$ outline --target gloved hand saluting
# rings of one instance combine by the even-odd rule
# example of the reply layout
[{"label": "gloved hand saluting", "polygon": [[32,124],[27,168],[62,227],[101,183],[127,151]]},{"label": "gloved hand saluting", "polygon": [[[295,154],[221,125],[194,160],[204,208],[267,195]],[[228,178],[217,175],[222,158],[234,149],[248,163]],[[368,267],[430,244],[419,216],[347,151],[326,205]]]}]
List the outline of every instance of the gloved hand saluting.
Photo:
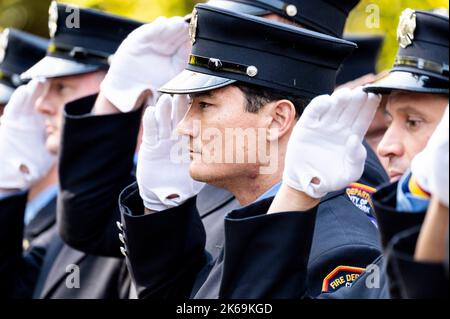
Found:
[{"label": "gloved hand saluting", "polygon": [[366,132],[369,128],[381,99],[378,95],[365,93],[360,87],[354,90],[345,89],[339,90],[330,96],[326,95],[317,97],[308,105],[295,127],[289,141],[286,155],[283,182],[292,188],[305,193],[313,198],[321,198],[330,192],[339,190],[358,180],[362,175],[367,154],[362,142]]},{"label": "gloved hand saluting", "polygon": [[438,197],[440,202],[449,208],[449,107],[447,107],[446,111],[441,121],[432,135],[423,151],[414,157],[411,168],[413,175],[422,189],[423,189],[434,196]]},{"label": "gloved hand saluting", "polygon": [[45,88],[44,83],[34,80],[27,84],[16,89],[5,109],[4,115],[1,119],[0,132],[0,189],[7,190],[15,190],[27,188],[46,175],[54,162],[55,157],[49,153],[46,147],[46,134],[45,130],[44,117],[34,109],[34,105],[36,100],[41,94]]},{"label": "gloved hand saluting", "polygon": [[188,109],[188,100],[186,95],[177,95],[172,99],[170,95],[162,95],[158,101],[156,107],[148,107],[145,112],[143,120],[144,134],[138,157],[137,174],[137,179],[140,195],[144,202],[144,206],[151,211],[160,211],[177,206],[199,193],[204,184],[194,181],[189,174],[188,140],[177,137],[174,132],[178,123],[182,120]]},{"label": "gloved hand saluting", "polygon": [[181,17],[164,18],[160,17],[153,22],[145,25],[131,32],[120,46],[112,59],[111,67],[101,85],[101,93],[117,108],[122,112],[128,112],[137,107],[137,102],[146,89],[151,91],[153,98],[149,103],[155,103],[157,96],[157,89],[181,72],[187,64],[191,45],[189,40],[188,23]]}]

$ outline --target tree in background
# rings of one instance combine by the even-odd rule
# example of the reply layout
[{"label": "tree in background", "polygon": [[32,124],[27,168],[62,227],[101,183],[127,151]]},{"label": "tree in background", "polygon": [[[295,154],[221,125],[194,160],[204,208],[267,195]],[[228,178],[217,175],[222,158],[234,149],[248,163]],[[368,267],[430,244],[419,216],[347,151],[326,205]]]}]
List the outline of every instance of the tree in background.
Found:
[{"label": "tree in background", "polygon": [[[447,0],[363,0],[351,14],[348,21],[346,31],[353,33],[383,34],[387,37],[378,64],[378,70],[388,69],[392,65],[398,46],[396,39],[396,33],[399,15],[404,9],[409,8],[429,10],[439,8],[449,9],[449,4]],[[203,1],[195,0],[62,0],[59,2],[75,4],[84,7],[90,7],[133,18],[145,22],[149,22],[159,16],[185,15],[191,11],[194,4]],[[44,36],[48,36],[47,15],[50,0],[0,0],[0,28],[13,27]],[[379,22],[376,16],[379,11]]]}]

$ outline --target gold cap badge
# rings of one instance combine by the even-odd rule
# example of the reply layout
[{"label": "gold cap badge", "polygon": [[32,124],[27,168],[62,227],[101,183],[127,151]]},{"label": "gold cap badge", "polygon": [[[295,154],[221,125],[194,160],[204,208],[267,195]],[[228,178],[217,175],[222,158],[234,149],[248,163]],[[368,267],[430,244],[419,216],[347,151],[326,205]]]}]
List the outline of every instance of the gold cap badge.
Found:
[{"label": "gold cap badge", "polygon": [[58,10],[56,1],[53,1],[50,6],[49,9],[49,18],[48,22],[49,32],[50,37],[52,38],[55,36],[57,29],[58,14]]},{"label": "gold cap badge", "polygon": [[193,44],[195,43],[196,39],[197,32],[198,14],[197,9],[196,11],[195,7],[192,13],[191,19],[189,27],[189,32],[192,45]]},{"label": "gold cap badge", "polygon": [[415,30],[416,30],[416,14],[414,10],[408,8],[401,13],[399,25],[397,31],[397,39],[399,44],[402,48],[406,48],[413,43]]},{"label": "gold cap badge", "polygon": [[9,29],[5,29],[0,35],[0,63],[2,63],[6,55],[6,50],[8,45]]}]

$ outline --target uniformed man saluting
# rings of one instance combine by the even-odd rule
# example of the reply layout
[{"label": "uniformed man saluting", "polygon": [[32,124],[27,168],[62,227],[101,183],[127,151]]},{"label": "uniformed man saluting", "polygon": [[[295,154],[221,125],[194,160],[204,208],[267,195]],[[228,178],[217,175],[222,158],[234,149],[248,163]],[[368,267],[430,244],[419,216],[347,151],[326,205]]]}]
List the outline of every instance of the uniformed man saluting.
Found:
[{"label": "uniformed man saluting", "polygon": [[[117,51],[110,70],[104,82],[92,114],[85,114],[81,117],[67,117],[65,121],[64,135],[67,141],[61,150],[62,158],[60,166],[62,172],[61,229],[64,238],[72,245],[81,250],[103,255],[122,256],[119,251],[120,241],[116,233],[115,223],[120,217],[115,198],[119,187],[134,177],[130,175],[131,160],[134,154],[133,144],[136,137],[136,123],[139,118],[142,105],[154,104],[158,96],[157,89],[168,80],[181,71],[187,63],[190,44],[187,27],[180,18],[175,17],[168,19],[161,17],[133,32]],[[212,6],[254,15],[322,32],[341,37],[348,13],[359,1],[310,1],[300,0],[290,1],[289,6],[279,1],[232,1],[212,0],[207,3]],[[206,249],[213,259],[220,254],[224,241],[223,218],[231,210],[241,206],[231,193],[207,183],[197,197],[197,206],[207,233]],[[363,186],[364,191],[352,186],[351,191],[363,193],[369,197],[367,190],[385,181],[384,175],[375,154],[368,148],[368,159],[362,182],[370,187]],[[103,173],[93,175],[79,164],[84,162],[97,163],[99,167],[91,169]],[[360,199],[367,202],[361,206],[365,211],[370,212],[368,201],[359,196],[353,196],[356,201]],[[80,126],[89,134],[83,136],[72,133]],[[101,202],[92,201],[93,197],[103,198]],[[145,96],[145,91],[150,91],[151,99]],[[110,154],[106,159],[102,153]],[[81,147],[85,152],[78,152]],[[115,170],[107,169],[114,166]],[[100,156],[102,162],[97,161]]]},{"label": "uniformed man saluting", "polygon": [[[121,237],[126,246],[122,248],[140,297],[248,298],[317,296],[323,293],[331,293],[351,282],[333,285],[337,277],[354,278],[380,254],[376,228],[365,214],[355,207],[345,193],[345,187],[362,176],[366,155],[362,140],[380,100],[376,95],[347,90],[320,98],[307,107],[308,102],[316,96],[334,92],[336,72],[344,58],[356,47],[353,43],[259,18],[235,13],[205,5],[198,5],[193,12],[190,29],[193,46],[186,70],[161,88],[162,93],[181,94],[172,98],[167,95],[162,96],[155,107],[147,108],[144,117],[144,135],[138,159],[137,183],[124,190],[120,198],[122,214]],[[209,261],[205,255],[205,231],[195,206],[195,197],[202,187],[201,182],[223,187],[233,193],[245,208],[231,213],[225,220],[225,244],[218,258]],[[227,129],[264,129],[263,144],[256,147],[268,149],[276,141],[279,149],[265,159],[259,157],[255,163],[249,160],[252,146],[245,147],[242,155],[237,148],[217,147],[215,153],[243,156],[244,162],[210,161],[207,143],[197,124],[204,130],[213,129],[217,136],[224,136]],[[174,162],[170,156],[179,141],[170,139],[175,126],[189,141],[190,162]],[[293,204],[289,209],[303,212],[266,215],[273,201],[274,214],[280,205]],[[344,126],[331,125],[342,114]],[[188,93],[192,99],[188,110],[183,100]],[[276,169],[268,174],[261,172],[271,167]],[[280,183],[284,171],[286,184]],[[231,142],[225,138],[220,145]],[[290,194],[285,202],[286,188]],[[279,188],[281,192],[272,200]]]},{"label": "uniformed man saluting", "polygon": [[[0,237],[10,245],[0,254],[0,294],[12,298],[120,298],[122,294],[119,278],[122,267],[122,260],[88,255],[65,244],[59,235],[56,223],[56,196],[58,185],[53,184],[42,191],[31,215],[26,218],[25,234],[29,244],[23,247],[25,205],[29,188],[45,176],[54,163],[61,143],[61,126],[63,107],[69,101],[97,93],[101,82],[109,66],[109,58],[128,34],[142,23],[107,14],[96,10],[82,9],[53,2],[50,8],[49,22],[51,41],[45,57],[22,75],[23,79],[32,79],[31,83],[16,90],[7,106],[0,132],[1,165],[0,180],[0,190],[2,197],[0,201]],[[79,27],[67,25],[68,16],[77,11],[79,15]]]},{"label": "uniformed man saluting", "polygon": [[[378,148],[379,155],[388,159],[388,170],[392,183],[379,190],[373,197],[384,248],[388,249],[391,298],[428,298],[448,296],[448,277],[445,273],[442,262],[428,262],[427,258],[415,259],[414,254],[420,229],[430,202],[431,194],[443,198],[448,197],[448,181],[440,177],[440,182],[431,182],[436,175],[445,176],[445,172],[437,173],[435,166],[442,167],[439,163],[417,155],[424,149],[442,118],[448,104],[449,82],[449,50],[448,46],[449,28],[448,12],[444,15],[435,12],[407,9],[401,15],[397,33],[399,45],[399,49],[392,71],[384,78],[364,89],[368,92],[381,93],[387,95],[387,101],[385,118],[388,128]],[[446,230],[438,225],[448,225],[448,213],[439,217],[431,231],[443,242]],[[441,129],[433,139],[433,145],[445,142],[445,135]],[[427,246],[428,254],[434,254],[440,245]],[[437,153],[443,161],[448,154],[448,134],[447,137],[447,154],[443,151]],[[448,114],[441,126],[448,125]]]}]

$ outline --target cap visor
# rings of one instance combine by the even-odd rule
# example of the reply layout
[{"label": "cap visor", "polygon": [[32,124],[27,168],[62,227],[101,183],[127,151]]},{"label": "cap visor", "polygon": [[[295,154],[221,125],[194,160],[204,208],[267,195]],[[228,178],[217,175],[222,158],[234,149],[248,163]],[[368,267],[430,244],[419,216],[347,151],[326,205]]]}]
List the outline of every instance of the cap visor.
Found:
[{"label": "cap visor", "polygon": [[227,10],[239,13],[247,14],[257,16],[261,16],[266,15],[272,13],[270,10],[264,9],[259,7],[227,0],[212,0],[205,3],[210,6]]},{"label": "cap visor", "polygon": [[21,80],[28,80],[36,78],[52,78],[68,76],[81,74],[88,73],[98,70],[100,67],[96,65],[92,65],[84,64],[69,60],[61,58],[50,56],[46,56],[41,60],[25,72],[21,74]]},{"label": "cap visor", "polygon": [[7,104],[11,96],[15,89],[8,86],[4,84],[0,83],[0,104]]},{"label": "cap visor", "polygon": [[364,91],[368,93],[384,94],[388,94],[392,91],[402,91],[422,93],[447,94],[449,93],[448,82],[432,78],[432,77],[417,75],[413,73],[398,71],[394,71],[379,80],[371,84],[364,87]]},{"label": "cap visor", "polygon": [[232,80],[228,79],[204,74],[190,71],[189,70],[185,70],[178,75],[159,89],[159,91],[163,93],[174,94],[186,94],[199,93],[221,88],[236,82],[236,80]]}]

